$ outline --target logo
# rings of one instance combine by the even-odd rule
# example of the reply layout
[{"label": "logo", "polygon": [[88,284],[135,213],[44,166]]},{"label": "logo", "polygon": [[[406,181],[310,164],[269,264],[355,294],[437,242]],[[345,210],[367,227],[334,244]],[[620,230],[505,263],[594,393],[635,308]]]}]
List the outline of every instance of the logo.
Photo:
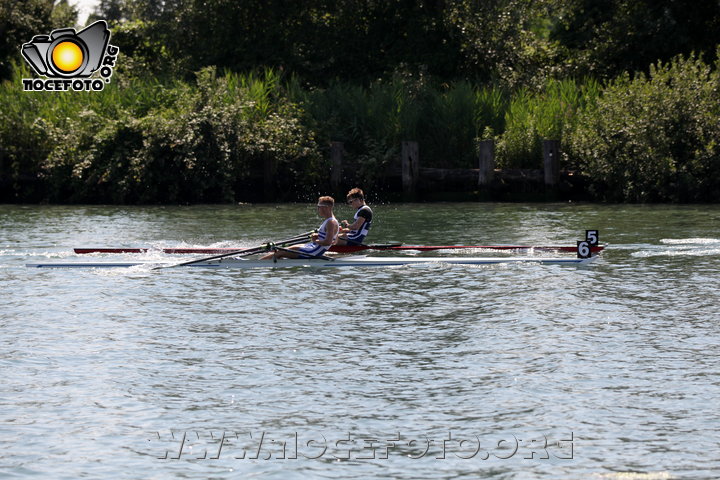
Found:
[{"label": "logo", "polygon": [[105,21],[100,20],[78,32],[71,28],[56,29],[49,35],[35,35],[29,43],[22,44],[21,52],[24,58],[37,74],[47,79],[22,79],[24,91],[101,91],[110,81],[119,51],[118,47],[109,44],[110,32]]}]

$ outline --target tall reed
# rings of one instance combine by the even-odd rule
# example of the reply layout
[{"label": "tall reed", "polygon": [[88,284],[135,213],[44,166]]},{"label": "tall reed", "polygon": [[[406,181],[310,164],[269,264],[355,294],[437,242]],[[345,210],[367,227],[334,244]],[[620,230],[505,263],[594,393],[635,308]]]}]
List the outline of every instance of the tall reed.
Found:
[{"label": "tall reed", "polygon": [[542,168],[542,140],[563,140],[566,129],[571,128],[577,120],[579,112],[585,109],[587,105],[596,101],[601,91],[599,83],[593,80],[586,80],[581,83],[573,80],[549,80],[544,89],[539,92],[531,92],[523,88],[513,94],[505,117],[505,130],[498,141],[498,165],[507,168]]}]

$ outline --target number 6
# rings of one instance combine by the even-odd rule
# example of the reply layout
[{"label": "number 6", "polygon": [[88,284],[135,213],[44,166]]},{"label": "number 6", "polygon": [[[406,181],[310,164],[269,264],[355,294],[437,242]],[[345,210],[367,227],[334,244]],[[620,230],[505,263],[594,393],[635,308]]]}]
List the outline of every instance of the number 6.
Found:
[{"label": "number 6", "polygon": [[591,255],[591,250],[590,245],[588,241],[578,241],[577,244],[577,254],[578,258],[589,258]]}]

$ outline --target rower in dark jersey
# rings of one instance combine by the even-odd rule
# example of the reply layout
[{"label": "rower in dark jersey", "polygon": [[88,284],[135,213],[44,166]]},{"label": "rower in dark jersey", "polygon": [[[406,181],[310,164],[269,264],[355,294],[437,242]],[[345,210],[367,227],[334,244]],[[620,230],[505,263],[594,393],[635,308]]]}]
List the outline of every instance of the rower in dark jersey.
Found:
[{"label": "rower in dark jersey", "polygon": [[341,221],[342,226],[336,242],[337,245],[361,245],[368,234],[372,224],[373,213],[369,206],[366,205],[363,191],[358,188],[352,188],[346,196],[348,205],[356,209],[353,224],[346,220]]}]

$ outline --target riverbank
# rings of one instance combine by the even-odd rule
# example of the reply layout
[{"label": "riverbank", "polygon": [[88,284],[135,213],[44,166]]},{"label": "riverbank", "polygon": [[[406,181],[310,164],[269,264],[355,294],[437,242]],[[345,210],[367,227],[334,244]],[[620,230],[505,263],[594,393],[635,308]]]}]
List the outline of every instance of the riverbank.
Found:
[{"label": "riverbank", "polygon": [[[197,81],[162,83],[154,79],[118,79],[101,91],[79,96],[72,92],[19,92],[21,78],[31,73],[19,66],[14,79],[0,85],[0,202],[153,204],[302,200],[319,192],[342,191],[357,185],[393,198],[433,199],[437,191],[486,200],[570,199],[631,202],[720,202],[720,97],[718,68],[693,57],[677,57],[672,63],[655,65],[650,75],[622,76],[601,86],[596,81],[549,80],[542,89],[511,91],[464,82],[441,84],[428,79],[393,78],[364,87],[345,82],[325,88],[308,88],[296,77],[283,77],[270,69],[258,74],[219,74],[212,66],[197,73]],[[554,174],[556,181],[566,171],[565,185],[544,180],[539,188],[533,174],[512,175],[513,171],[547,170],[545,144],[555,141]],[[492,141],[492,162],[488,163],[483,148]],[[479,167],[477,184],[465,172]],[[497,168],[497,178],[487,178]],[[337,157],[343,166],[338,174]]]}]

